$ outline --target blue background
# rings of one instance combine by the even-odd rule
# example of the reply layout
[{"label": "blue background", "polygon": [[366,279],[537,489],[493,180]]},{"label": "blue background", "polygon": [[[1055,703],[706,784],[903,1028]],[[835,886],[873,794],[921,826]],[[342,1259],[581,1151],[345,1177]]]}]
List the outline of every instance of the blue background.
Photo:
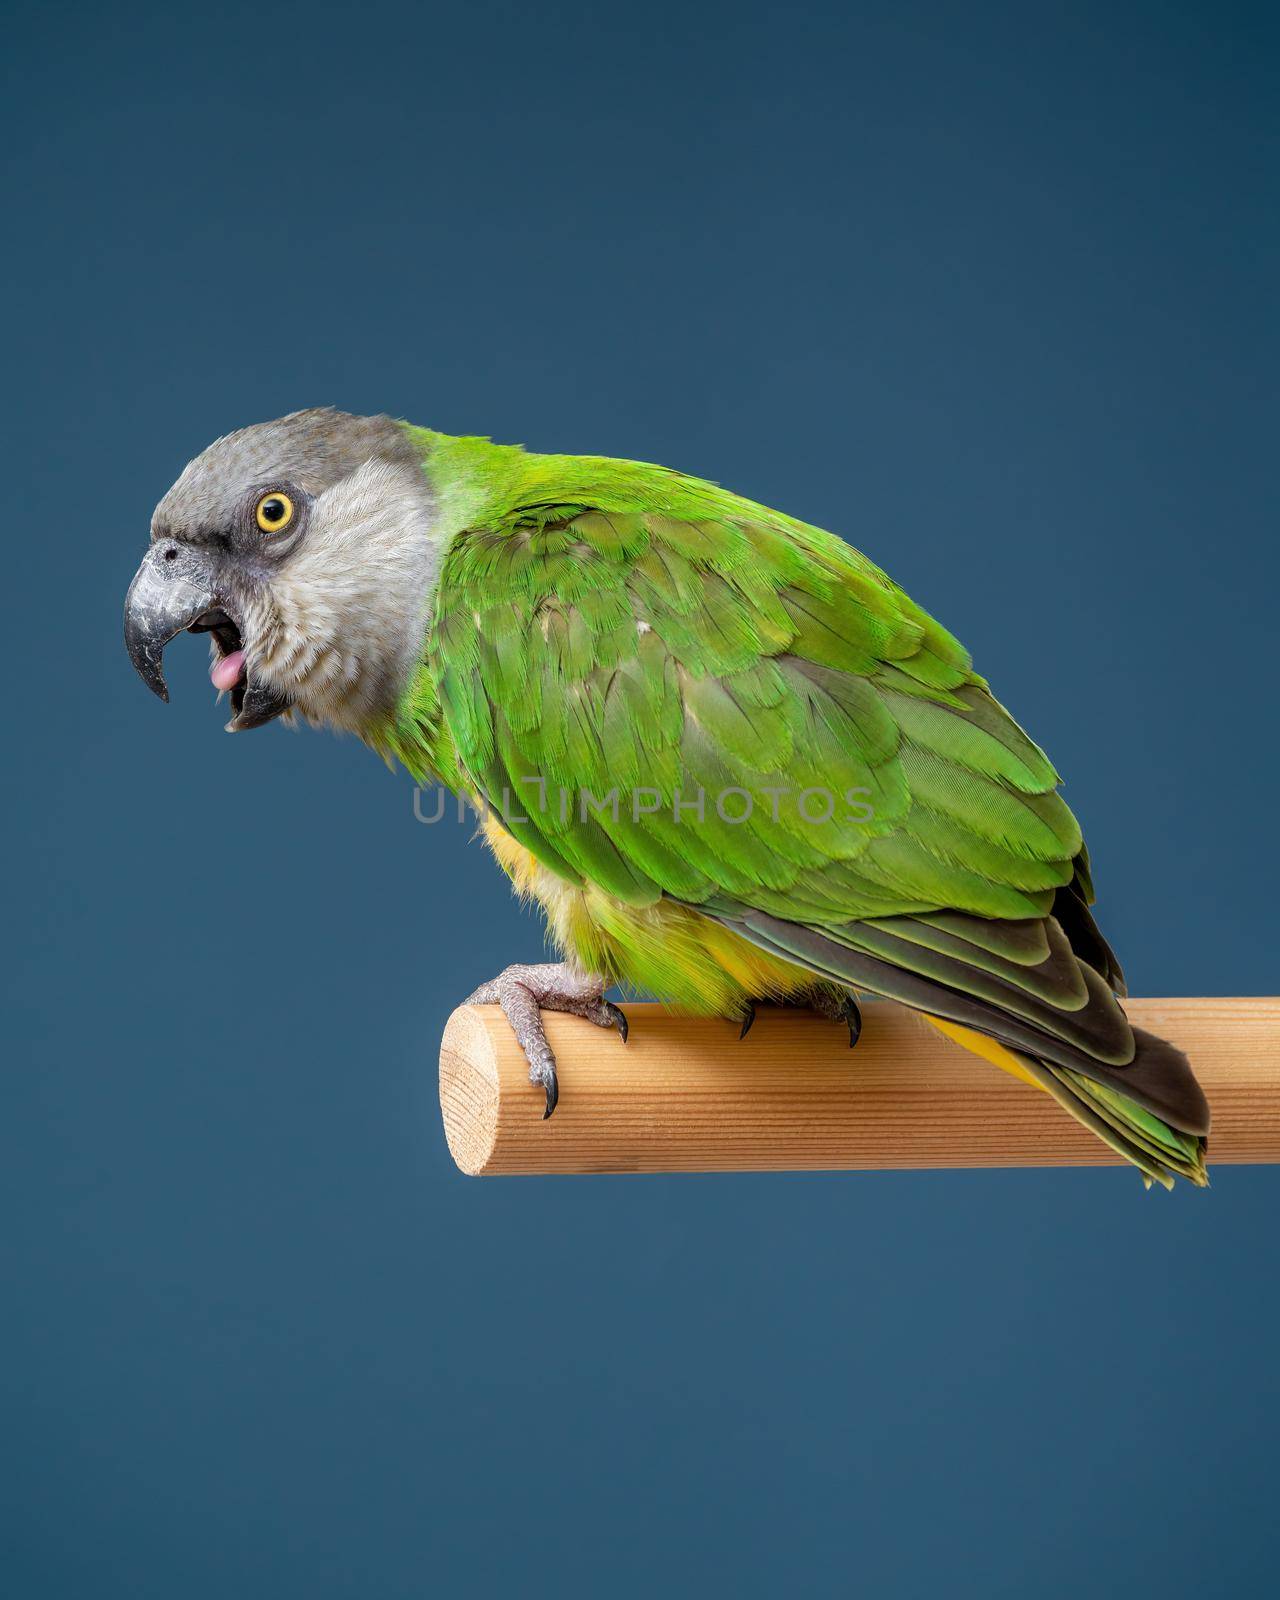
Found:
[{"label": "blue background", "polygon": [[862,1592],[879,1595],[1257,1594],[1275,1579],[1276,1170],[1220,1168],[1211,1193],[1146,1194],[1126,1171],[474,1182],[450,1166],[435,1107],[436,1043],[452,1003],[511,958],[537,957],[541,934],[464,831],[415,825],[409,786],[352,743],[282,729],[226,740],[197,646],[174,647],[170,709],[146,695],[121,650],[118,610],[155,502],[188,457],[226,428],[323,402],[531,444],[668,461],[847,534],[963,635],[1002,695],[1057,759],[1091,838],[1108,928],[1141,995],[1275,991],[1274,601],[1277,207],[1274,9],[1241,5],[417,6],[9,6],[2,118],[6,174],[5,625],[8,695],[0,1358],[3,1586],[14,1597],[133,1597]]}]

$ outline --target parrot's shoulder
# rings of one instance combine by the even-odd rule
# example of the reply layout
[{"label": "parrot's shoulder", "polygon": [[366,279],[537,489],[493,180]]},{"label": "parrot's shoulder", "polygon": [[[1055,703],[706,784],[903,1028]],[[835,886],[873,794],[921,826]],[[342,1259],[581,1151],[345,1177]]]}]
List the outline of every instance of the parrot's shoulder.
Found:
[{"label": "parrot's shoulder", "polygon": [[834,535],[703,479],[659,464],[597,455],[538,453],[478,436],[454,436],[404,425],[423,460],[440,504],[447,534],[515,532],[553,520],[549,514],[565,510],[658,516],[672,521],[709,524],[721,519],[743,528],[768,529],[791,540],[796,549],[875,575],[888,586],[888,578],[858,551]]},{"label": "parrot's shoulder", "polygon": [[[780,589],[797,583],[826,595],[852,583],[863,605],[889,616],[938,629],[883,570],[856,548],[834,534],[696,476],[654,463],[599,456],[537,453],[477,436],[451,436],[411,427],[407,430],[421,453],[439,504],[442,532],[453,557],[446,577],[457,584],[475,576],[492,585],[496,568],[517,576],[523,566],[547,576],[558,554],[566,561],[593,555],[627,566],[639,561],[647,551],[668,552],[715,572],[749,571]],[[586,541],[560,551],[530,537],[570,527]]]}]

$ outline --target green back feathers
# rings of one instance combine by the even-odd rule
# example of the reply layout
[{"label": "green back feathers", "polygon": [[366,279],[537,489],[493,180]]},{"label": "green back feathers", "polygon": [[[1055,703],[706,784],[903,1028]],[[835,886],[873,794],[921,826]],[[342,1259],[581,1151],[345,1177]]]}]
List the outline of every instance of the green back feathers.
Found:
[{"label": "green back feathers", "polygon": [[[989,695],[961,646],[862,555],[829,534],[666,468],[586,457],[534,456],[509,447],[415,431],[451,531],[426,663],[388,742],[418,770],[430,768],[478,793],[508,819],[512,833],[551,867],[641,906],[668,894],[698,905],[727,894],[779,914],[823,921],[952,907],[992,916],[1033,917],[1071,877],[1080,838],[1046,758]],[[617,790],[618,805],[592,806]],[[449,748],[431,760],[435,737]]]}]

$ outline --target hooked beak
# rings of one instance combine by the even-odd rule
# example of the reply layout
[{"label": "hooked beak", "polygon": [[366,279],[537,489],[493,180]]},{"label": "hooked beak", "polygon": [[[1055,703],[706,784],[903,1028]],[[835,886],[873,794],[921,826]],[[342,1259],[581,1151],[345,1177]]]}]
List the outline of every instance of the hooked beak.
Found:
[{"label": "hooked beak", "polygon": [[[243,650],[242,632],[236,609],[216,581],[214,552],[168,540],[152,544],[129,587],[124,610],[124,642],[132,663],[147,686],[164,701],[170,699],[162,668],[163,650],[180,631],[211,632],[222,659]],[[263,725],[290,708],[288,698],[243,672],[231,691],[233,718],[226,731],[236,732]]]}]

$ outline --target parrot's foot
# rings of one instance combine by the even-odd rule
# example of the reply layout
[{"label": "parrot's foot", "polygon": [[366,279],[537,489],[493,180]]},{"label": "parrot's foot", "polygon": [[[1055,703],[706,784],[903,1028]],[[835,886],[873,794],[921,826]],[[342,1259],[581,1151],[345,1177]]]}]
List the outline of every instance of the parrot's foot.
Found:
[{"label": "parrot's foot", "polygon": [[862,1035],[862,1013],[861,1008],[851,994],[833,994],[829,990],[819,989],[810,1001],[810,1006],[817,1013],[833,1022],[843,1022],[850,1032],[850,1051]]},{"label": "parrot's foot", "polygon": [[616,1027],[624,1044],[628,1036],[628,1022],[623,1010],[603,997],[604,983],[600,978],[583,976],[564,963],[508,966],[499,976],[475,989],[464,1004],[500,1004],[529,1064],[530,1081],[545,1088],[546,1103],[544,1119],[550,1117],[559,1099],[555,1058],[542,1026],[542,1009],[576,1015],[603,1027]]},{"label": "parrot's foot", "polygon": [[[858,1042],[862,1026],[862,1017],[860,1007],[852,994],[846,992],[836,995],[824,989],[815,991],[804,1003],[820,1015],[831,1020],[845,1023],[849,1031],[849,1048],[853,1048]],[[745,1038],[756,1018],[756,1005],[747,1000],[742,1013],[739,1039]]]},{"label": "parrot's foot", "polygon": [[856,998],[851,994],[846,993],[842,998],[825,1003],[819,998],[814,1007],[819,1013],[833,1021],[843,1022],[848,1028],[850,1049],[855,1047],[860,1037],[862,1026],[862,1014]]}]

